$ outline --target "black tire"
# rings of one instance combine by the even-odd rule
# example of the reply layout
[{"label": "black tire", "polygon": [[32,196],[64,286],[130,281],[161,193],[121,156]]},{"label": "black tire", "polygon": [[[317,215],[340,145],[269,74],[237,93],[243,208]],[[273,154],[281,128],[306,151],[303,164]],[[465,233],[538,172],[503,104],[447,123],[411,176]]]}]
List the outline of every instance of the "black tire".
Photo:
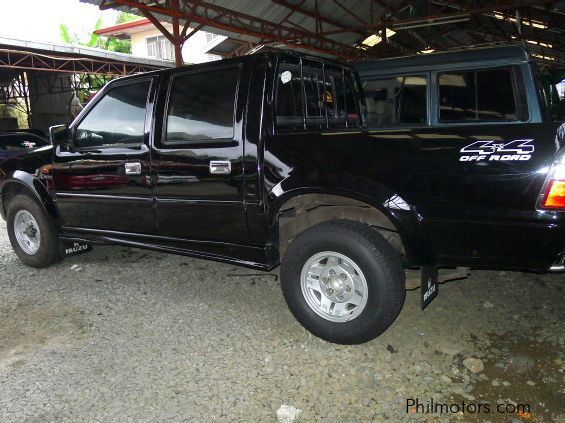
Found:
[{"label": "black tire", "polygon": [[[60,260],[58,232],[53,222],[38,202],[29,196],[24,194],[19,194],[10,200],[7,207],[7,228],[10,241],[15,252],[22,262],[29,266],[39,268],[48,266]],[[33,254],[27,253],[19,244],[16,237],[14,229],[14,222],[17,212],[23,210],[30,213],[36,221],[40,231],[38,251]]]},{"label": "black tire", "polygon": [[[299,234],[291,243],[284,257],[281,268],[281,280],[284,297],[290,309],[298,321],[313,334],[329,342],[341,344],[360,344],[373,339],[385,331],[394,321],[400,312],[405,298],[405,274],[398,255],[380,234],[366,225],[344,220],[335,220],[316,225]],[[325,251],[332,251],[344,255],[353,260],[365,275],[368,290],[366,306],[358,316],[346,322],[333,322],[322,317],[309,306],[302,291],[300,278],[303,266],[314,255]]]}]

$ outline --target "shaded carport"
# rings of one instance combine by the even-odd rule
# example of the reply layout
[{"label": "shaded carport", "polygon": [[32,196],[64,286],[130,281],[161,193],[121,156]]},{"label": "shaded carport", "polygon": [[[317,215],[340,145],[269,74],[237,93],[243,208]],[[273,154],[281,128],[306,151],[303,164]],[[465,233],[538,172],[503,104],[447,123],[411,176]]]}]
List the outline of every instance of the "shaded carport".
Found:
[{"label": "shaded carport", "polygon": [[80,0],[98,6],[102,9],[112,8],[145,16],[155,22],[164,20],[172,22],[174,31],[164,33],[179,51],[190,27],[229,36],[246,44],[237,54],[245,54],[263,46],[277,47],[284,46],[344,60],[360,60],[491,45],[513,42],[524,43],[538,59],[553,67],[561,66],[565,60],[565,2],[552,0],[501,0],[456,2],[449,0],[415,0],[411,1],[383,0],[272,0],[268,1],[240,0],[236,1],[214,0],[205,1],[187,0]]}]

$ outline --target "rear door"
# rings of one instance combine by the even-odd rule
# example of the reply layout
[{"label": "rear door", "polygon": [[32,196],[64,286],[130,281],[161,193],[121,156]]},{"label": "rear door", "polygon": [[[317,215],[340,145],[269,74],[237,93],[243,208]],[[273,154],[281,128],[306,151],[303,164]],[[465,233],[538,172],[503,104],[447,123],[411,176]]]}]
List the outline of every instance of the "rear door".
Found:
[{"label": "rear door", "polygon": [[223,243],[248,244],[244,197],[244,179],[243,160],[244,156],[243,131],[243,120],[247,90],[242,65],[238,63],[223,65],[213,63],[206,67],[172,73],[160,104],[162,116],[158,117],[152,163],[157,223],[160,235],[170,238],[173,243],[184,248],[191,248],[191,244],[212,243]]},{"label": "rear door", "polygon": [[157,78],[146,77],[126,80],[113,84],[97,97],[93,106],[87,109],[71,127],[72,139],[70,145],[56,147],[53,163],[53,178],[55,186],[55,198],[65,226],[87,230],[102,230],[135,234],[154,234],[155,226],[150,178],[150,160],[149,139],[154,91],[157,84]]}]

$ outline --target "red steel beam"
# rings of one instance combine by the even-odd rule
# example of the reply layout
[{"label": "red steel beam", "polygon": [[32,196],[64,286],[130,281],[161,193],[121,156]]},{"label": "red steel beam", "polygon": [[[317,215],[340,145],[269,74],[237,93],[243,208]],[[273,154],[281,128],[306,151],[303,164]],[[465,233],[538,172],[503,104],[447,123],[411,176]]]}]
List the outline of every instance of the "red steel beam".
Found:
[{"label": "red steel beam", "polygon": [[[308,49],[319,53],[332,55],[347,59],[354,59],[366,54],[365,52],[332,39],[307,31],[275,23],[253,16],[238,12],[213,4],[201,1],[183,0],[184,5],[193,5],[183,10],[174,10],[169,4],[161,5],[157,4],[149,5],[139,0],[114,0],[110,3],[104,2],[100,5],[101,10],[113,7],[126,6],[160,15],[179,18],[184,20],[188,19],[201,24],[266,40],[279,42],[291,47]],[[222,15],[220,20],[217,15]],[[288,40],[300,40],[298,42]]]}]

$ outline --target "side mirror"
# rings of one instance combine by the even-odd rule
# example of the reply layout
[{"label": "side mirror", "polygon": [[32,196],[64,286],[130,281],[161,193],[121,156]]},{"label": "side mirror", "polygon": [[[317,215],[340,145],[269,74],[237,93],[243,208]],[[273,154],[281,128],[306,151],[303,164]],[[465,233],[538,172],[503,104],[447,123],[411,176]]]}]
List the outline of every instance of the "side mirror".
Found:
[{"label": "side mirror", "polygon": [[70,141],[70,130],[66,124],[62,125],[51,126],[49,129],[49,137],[50,141],[53,146],[58,146],[68,144]]}]

